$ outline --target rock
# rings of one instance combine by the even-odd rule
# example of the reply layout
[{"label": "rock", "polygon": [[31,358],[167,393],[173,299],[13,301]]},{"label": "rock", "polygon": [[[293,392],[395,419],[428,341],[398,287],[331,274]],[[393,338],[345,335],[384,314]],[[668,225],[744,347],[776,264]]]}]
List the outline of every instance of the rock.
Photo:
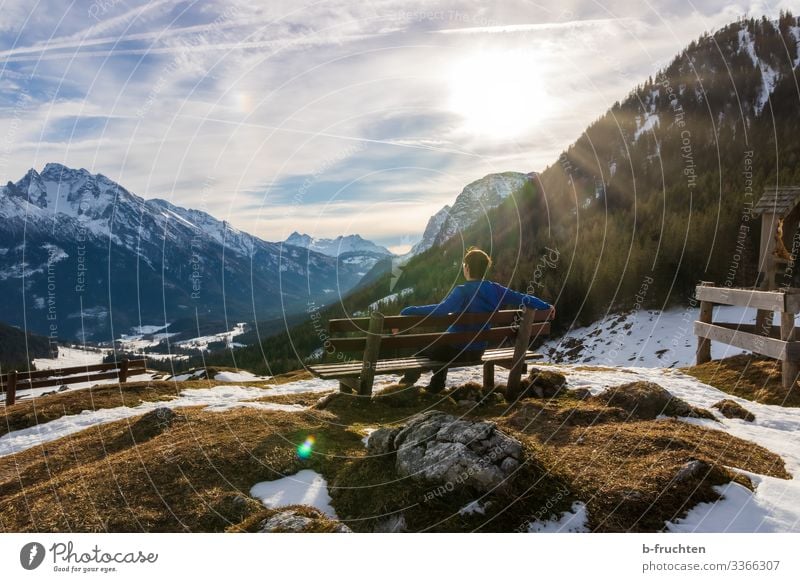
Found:
[{"label": "rock", "polygon": [[395,451],[394,441],[396,436],[400,432],[400,428],[385,427],[381,427],[370,434],[367,439],[367,449],[369,455],[381,455],[388,454]]},{"label": "rock", "polygon": [[136,442],[141,442],[162,433],[179,420],[185,420],[184,416],[178,414],[171,409],[166,407],[160,407],[147,413],[131,424],[130,429],[132,435]]},{"label": "rock", "polygon": [[398,431],[394,439],[394,446],[397,452],[396,467],[398,475],[432,483],[448,484],[453,487],[467,486],[483,492],[506,487],[506,478],[518,468],[523,459],[523,449],[521,443],[497,429],[494,423],[460,419],[438,411],[430,411],[413,417],[405,427]]},{"label": "rock", "polygon": [[698,417],[706,418],[713,417],[708,411],[692,407],[684,401],[674,396],[662,387],[652,382],[641,381],[610,388],[588,399],[602,403],[608,406],[620,408],[628,412],[635,419],[654,419],[660,415]]},{"label": "rock", "polygon": [[259,533],[292,533],[315,532],[323,531],[333,533],[353,533],[349,527],[335,520],[332,520],[320,512],[312,508],[308,508],[304,511],[305,515],[294,509],[286,509],[274,514],[259,524]]},{"label": "rock", "polygon": [[567,382],[566,377],[562,374],[557,372],[532,368],[526,380],[527,385],[526,396],[535,396],[539,398],[551,398],[557,396],[565,387]]},{"label": "rock", "polygon": [[676,474],[673,480],[676,483],[682,483],[699,478],[706,474],[711,470],[711,466],[704,461],[698,460],[691,460],[683,465]]},{"label": "rock", "polygon": [[724,399],[712,405],[712,408],[715,408],[719,410],[721,414],[727,418],[736,418],[751,422],[755,421],[755,415],[749,411],[737,402],[730,399]]},{"label": "rock", "polygon": [[69,386],[65,384],[62,384],[58,389],[57,391],[59,392],[63,392],[69,390]]}]

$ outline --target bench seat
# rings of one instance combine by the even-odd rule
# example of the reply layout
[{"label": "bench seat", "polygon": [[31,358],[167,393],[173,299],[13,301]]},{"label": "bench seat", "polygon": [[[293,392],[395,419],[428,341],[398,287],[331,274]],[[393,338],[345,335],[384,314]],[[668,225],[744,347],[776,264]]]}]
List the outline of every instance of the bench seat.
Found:
[{"label": "bench seat", "polygon": [[[320,333],[324,350],[323,357],[329,357],[329,361],[308,366],[310,372],[323,379],[338,379],[341,391],[367,396],[371,394],[375,376],[380,375],[432,371],[443,367],[452,368],[483,365],[483,386],[491,391],[495,386],[494,379],[495,367],[500,366],[509,369],[505,397],[511,402],[519,395],[522,373],[527,370],[527,361],[542,358],[541,354],[530,351],[531,340],[549,335],[553,310],[531,310],[520,305],[520,309],[500,310],[489,313],[455,313],[443,316],[387,316],[375,311],[367,318],[332,319],[328,321],[328,333]],[[478,361],[444,362],[435,360],[420,354],[442,346],[456,346],[481,342],[489,347]],[[475,326],[473,331],[449,331],[452,325]],[[319,322],[315,319],[315,327],[319,327]]]},{"label": "bench seat", "polygon": [[[379,360],[375,366],[375,375],[402,373],[412,370],[428,371],[438,369],[445,365],[449,368],[454,368],[490,364],[495,364],[504,367],[510,367],[513,361],[514,352],[513,348],[503,348],[487,349],[480,360],[448,363],[433,360],[424,356],[417,356],[383,360]],[[319,364],[308,367],[315,376],[324,379],[358,378],[362,370],[363,362],[354,360],[344,363]],[[528,361],[543,358],[543,355],[528,350],[524,355],[524,360]]]}]

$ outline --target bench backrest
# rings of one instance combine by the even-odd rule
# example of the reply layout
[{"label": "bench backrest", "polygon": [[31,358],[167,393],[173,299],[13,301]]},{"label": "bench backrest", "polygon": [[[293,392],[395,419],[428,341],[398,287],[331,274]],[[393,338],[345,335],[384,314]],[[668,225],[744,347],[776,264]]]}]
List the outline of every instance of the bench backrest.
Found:
[{"label": "bench backrest", "polygon": [[[486,342],[491,346],[496,346],[515,337],[522,318],[522,310],[500,310],[490,313],[464,313],[441,316],[383,316],[379,331],[370,317],[330,320],[328,324],[330,338],[326,340],[323,351],[327,354],[358,353],[364,352],[371,333],[380,333],[380,354],[391,353],[404,350],[419,351],[438,345],[457,345],[478,342]],[[531,338],[549,335],[550,330],[551,310],[534,310],[531,328]],[[447,328],[454,324],[481,327],[490,323],[491,329],[446,333]]]}]

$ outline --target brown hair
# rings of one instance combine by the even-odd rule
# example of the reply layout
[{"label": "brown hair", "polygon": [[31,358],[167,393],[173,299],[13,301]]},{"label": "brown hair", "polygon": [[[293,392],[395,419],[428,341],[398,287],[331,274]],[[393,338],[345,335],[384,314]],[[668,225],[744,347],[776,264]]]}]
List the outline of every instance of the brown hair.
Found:
[{"label": "brown hair", "polygon": [[476,247],[470,247],[464,257],[463,264],[468,267],[470,276],[473,278],[484,278],[488,269],[492,263],[491,258],[482,250]]}]

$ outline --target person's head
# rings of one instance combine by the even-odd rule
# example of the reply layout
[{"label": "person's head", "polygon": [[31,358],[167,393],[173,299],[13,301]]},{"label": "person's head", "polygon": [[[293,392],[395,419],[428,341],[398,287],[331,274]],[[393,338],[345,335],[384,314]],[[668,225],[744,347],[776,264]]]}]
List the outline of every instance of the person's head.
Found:
[{"label": "person's head", "polygon": [[470,280],[479,280],[485,278],[487,272],[491,264],[491,258],[482,250],[476,247],[470,247],[463,258],[463,271],[465,279]]}]

